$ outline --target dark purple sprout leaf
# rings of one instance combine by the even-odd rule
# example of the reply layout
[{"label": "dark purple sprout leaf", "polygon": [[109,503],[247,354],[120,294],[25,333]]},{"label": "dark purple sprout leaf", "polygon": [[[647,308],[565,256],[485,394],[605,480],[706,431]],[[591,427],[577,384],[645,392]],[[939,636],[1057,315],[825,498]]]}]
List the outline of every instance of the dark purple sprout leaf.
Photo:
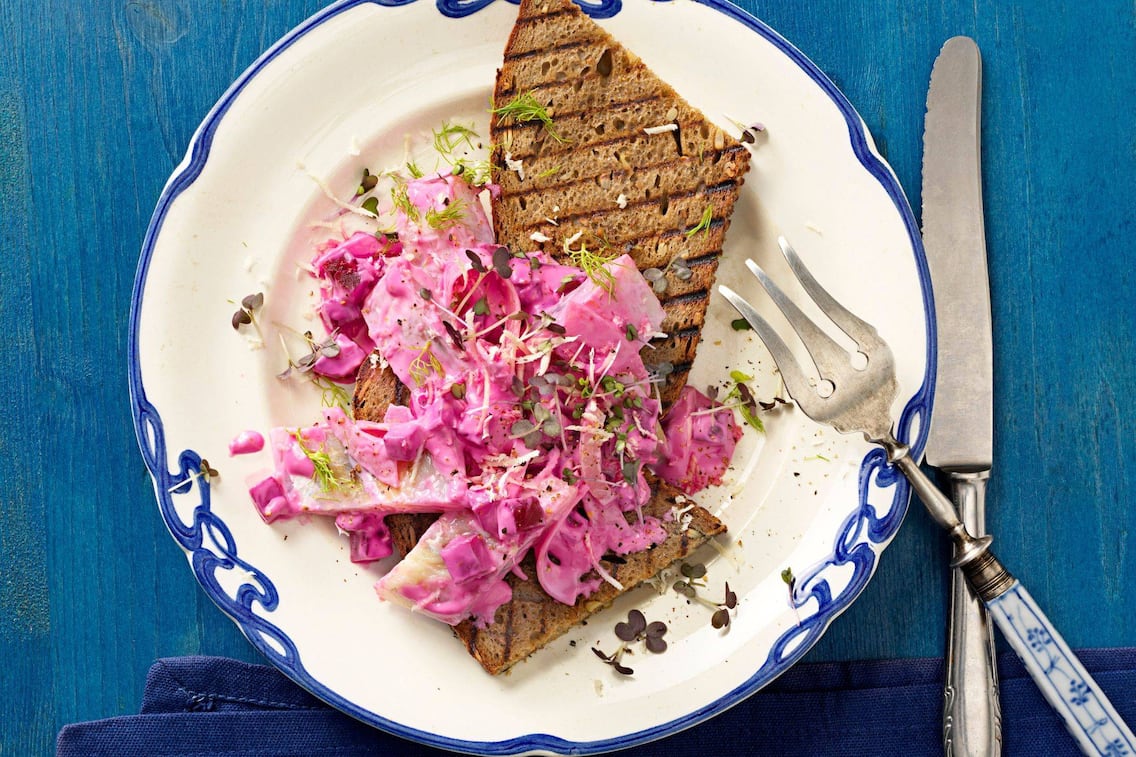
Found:
[{"label": "dark purple sprout leaf", "polygon": [[674,583],[672,588],[678,593],[686,597],[693,599],[696,595],[695,589],[687,581],[678,581]]},{"label": "dark purple sprout leaf", "polygon": [[465,252],[471,263],[473,270],[479,273],[487,273],[488,270],[478,255],[471,250],[466,250]]},{"label": "dark purple sprout leaf", "polygon": [[647,625],[645,617],[641,611],[637,609],[631,609],[628,614],[628,623],[633,631],[635,636],[637,636],[645,630]]},{"label": "dark purple sprout leaf", "polygon": [[729,588],[728,581],[725,584],[725,599],[723,604],[730,609],[734,609],[737,604],[737,598],[736,593]]},{"label": "dark purple sprout leaf", "polygon": [[648,624],[645,630],[645,633],[648,638],[661,637],[665,635],[667,631],[667,627],[666,624],[660,621],[655,621]]},{"label": "dark purple sprout leaf", "polygon": [[617,673],[624,675],[629,676],[634,674],[634,670],[617,662],[613,661],[611,664]]},{"label": "dark purple sprout leaf", "polygon": [[464,339],[462,335],[453,324],[448,321],[443,321],[443,325],[456,349],[464,351]]},{"label": "dark purple sprout leaf", "polygon": [[680,568],[680,572],[686,577],[694,579],[703,578],[706,574],[706,568],[704,564],[700,563],[693,564],[687,563],[683,563]]},{"label": "dark purple sprout leaf", "polygon": [[506,279],[510,278],[512,274],[511,261],[512,255],[506,247],[501,246],[496,248],[493,254],[492,259],[493,266],[498,275]]},{"label": "dark purple sprout leaf", "polygon": [[232,327],[238,331],[241,325],[252,323],[251,315],[245,310],[242,309],[235,312],[232,317]]},{"label": "dark purple sprout leaf", "polygon": [[524,419],[522,419],[515,422],[510,429],[510,436],[518,438],[526,436],[534,431],[536,428],[532,422]]},{"label": "dark purple sprout leaf", "polygon": [[606,662],[610,661],[609,657],[599,649],[595,647],[591,647],[591,649],[595,655]]},{"label": "dark purple sprout leaf", "polygon": [[257,293],[248,295],[242,299],[241,304],[244,309],[250,311],[256,310],[262,306],[264,302],[264,294],[259,292]]},{"label": "dark purple sprout leaf", "polygon": [[645,646],[647,650],[653,653],[660,654],[664,652],[667,648],[667,642],[659,636],[648,636],[645,641]]},{"label": "dark purple sprout leaf", "polygon": [[712,626],[716,629],[721,629],[729,626],[730,620],[729,611],[722,607],[713,614],[711,622]]}]

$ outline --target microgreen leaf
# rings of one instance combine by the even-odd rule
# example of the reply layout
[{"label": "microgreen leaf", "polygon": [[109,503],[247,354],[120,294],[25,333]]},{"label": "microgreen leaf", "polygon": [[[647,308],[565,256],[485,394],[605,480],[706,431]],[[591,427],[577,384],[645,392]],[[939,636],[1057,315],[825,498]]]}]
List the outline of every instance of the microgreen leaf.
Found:
[{"label": "microgreen leaf", "polygon": [[262,292],[248,295],[242,299],[241,304],[244,309],[250,312],[260,308],[264,302],[264,296]]},{"label": "microgreen leaf", "polygon": [[511,260],[512,256],[508,249],[503,246],[499,246],[494,251],[492,257],[492,263],[495,271],[504,279],[508,279],[512,276]]},{"label": "microgreen leaf", "polygon": [[220,473],[210,465],[207,459],[202,458],[200,462],[199,471],[206,482],[211,482],[213,478],[220,478]]},{"label": "microgreen leaf", "polygon": [[470,262],[473,269],[475,272],[484,274],[489,271],[477,254],[471,250],[466,250],[465,253]]},{"label": "microgreen leaf", "polygon": [[731,327],[736,331],[747,331],[752,330],[752,327],[748,320],[744,318],[738,318],[731,321]]},{"label": "microgreen leaf", "polygon": [[367,168],[364,168],[362,177],[359,185],[356,191],[357,196],[362,195],[374,189],[378,182],[378,176],[371,174]]}]

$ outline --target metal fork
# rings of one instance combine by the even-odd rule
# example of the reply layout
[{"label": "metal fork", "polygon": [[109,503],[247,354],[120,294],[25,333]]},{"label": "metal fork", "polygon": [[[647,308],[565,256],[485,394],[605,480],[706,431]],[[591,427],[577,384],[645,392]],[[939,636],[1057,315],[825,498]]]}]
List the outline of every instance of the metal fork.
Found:
[{"label": "metal fork", "polygon": [[890,409],[898,391],[893,353],[874,328],[843,307],[819,284],[783,236],[777,241],[796,278],[821,311],[856,344],[856,349],[867,361],[852,362],[852,354],[819,328],[752,259],[745,262],[800,337],[818,371],[821,383],[814,386],[781,337],[753,307],[725,284],[718,289],[746,320],[768,348],[781,374],[787,392],[806,416],[844,433],[861,432],[868,441],[883,446],[890,462],[903,473],[935,522],[948,532],[956,549],[952,565],[961,569],[976,596],[981,599],[1041,690],[1086,754],[1136,754],[1136,738],[1028,593],[990,552],[991,536],[973,537],[963,525],[951,500],[923,474],[907,446],[895,438]]}]

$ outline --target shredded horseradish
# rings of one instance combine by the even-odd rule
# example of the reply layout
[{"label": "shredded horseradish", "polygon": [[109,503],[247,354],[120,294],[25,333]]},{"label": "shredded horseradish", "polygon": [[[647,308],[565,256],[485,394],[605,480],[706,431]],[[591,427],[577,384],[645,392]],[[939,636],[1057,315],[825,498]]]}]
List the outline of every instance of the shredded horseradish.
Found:
[{"label": "shredded horseradish", "polygon": [[628,199],[622,192],[616,199],[616,205],[621,209],[625,209],[628,203]]},{"label": "shredded horseradish", "polygon": [[546,243],[552,240],[546,235],[538,231],[534,231],[530,236],[530,239],[535,242],[540,243]]},{"label": "shredded horseradish", "polygon": [[303,163],[298,163],[297,168],[306,173],[309,178],[319,187],[326,197],[342,209],[354,214],[373,220],[378,220],[378,215],[369,211],[357,205],[347,202],[336,196],[329,186],[319,177],[309,171]]},{"label": "shredded horseradish", "polygon": [[506,152],[504,158],[506,166],[508,169],[517,173],[520,180],[524,180],[525,176],[524,169],[523,160],[513,160],[510,152]]},{"label": "shredded horseradish", "polygon": [[644,132],[648,135],[655,135],[670,132],[677,131],[679,127],[674,123],[667,124],[651,127],[645,127]]}]

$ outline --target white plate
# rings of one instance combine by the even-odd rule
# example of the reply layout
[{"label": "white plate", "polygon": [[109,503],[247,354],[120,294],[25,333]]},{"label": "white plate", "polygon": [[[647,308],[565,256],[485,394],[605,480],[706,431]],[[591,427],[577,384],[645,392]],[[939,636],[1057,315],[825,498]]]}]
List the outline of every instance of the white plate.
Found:
[{"label": "white plate", "polygon": [[[727,522],[732,537],[723,556],[706,549],[711,597],[728,581],[741,602],[728,634],[710,628],[709,609],[643,588],[502,677],[486,676],[443,626],[378,601],[371,588],[376,573],[349,563],[345,542],[328,523],[264,525],[247,497],[245,481],[267,466],[267,455],[227,458],[227,443],[239,430],[310,423],[317,415],[318,395],[273,377],[285,361],[273,342],[257,351],[228,324],[236,300],[256,290],[267,292],[262,322],[304,327],[310,283],[294,275],[296,262],[310,259],[311,223],[330,208],[312,175],[348,195],[362,166],[381,168],[402,159],[405,138],[458,116],[484,126],[489,92],[516,9],[512,4],[342,1],[320,12],[273,46],[236,82],[209,113],[159,201],[145,241],[134,292],[129,366],[136,427],[164,519],[205,591],[274,665],[322,699],[370,724],[436,746],[470,752],[594,752],[642,743],[698,723],[745,698],[792,665],[863,589],[907,508],[908,488],[886,466],[882,452],[859,439],[822,430],[791,409],[767,417],[767,435],[747,432],[726,485],[701,498]],[[790,279],[773,239],[785,233],[832,293],[877,327],[896,352],[900,386],[900,435],[920,450],[933,389],[933,323],[927,273],[917,230],[901,190],[851,106],[812,63],[765,25],[718,0],[700,3],[618,0],[598,6],[604,25],[698,107],[725,126],[727,116],[767,124],[732,225],[719,277],[771,311],[740,261],[753,255],[784,282]],[[757,376],[760,397],[779,391],[771,361],[752,333],[731,330],[732,312],[716,297],[691,381],[702,387],[737,368]],[[669,624],[667,653],[633,657],[634,677],[620,678],[588,649],[616,647],[612,626],[634,605]],[[223,475],[211,484],[190,477],[203,456]],[[797,578],[793,607],[780,573],[788,566]]]}]

